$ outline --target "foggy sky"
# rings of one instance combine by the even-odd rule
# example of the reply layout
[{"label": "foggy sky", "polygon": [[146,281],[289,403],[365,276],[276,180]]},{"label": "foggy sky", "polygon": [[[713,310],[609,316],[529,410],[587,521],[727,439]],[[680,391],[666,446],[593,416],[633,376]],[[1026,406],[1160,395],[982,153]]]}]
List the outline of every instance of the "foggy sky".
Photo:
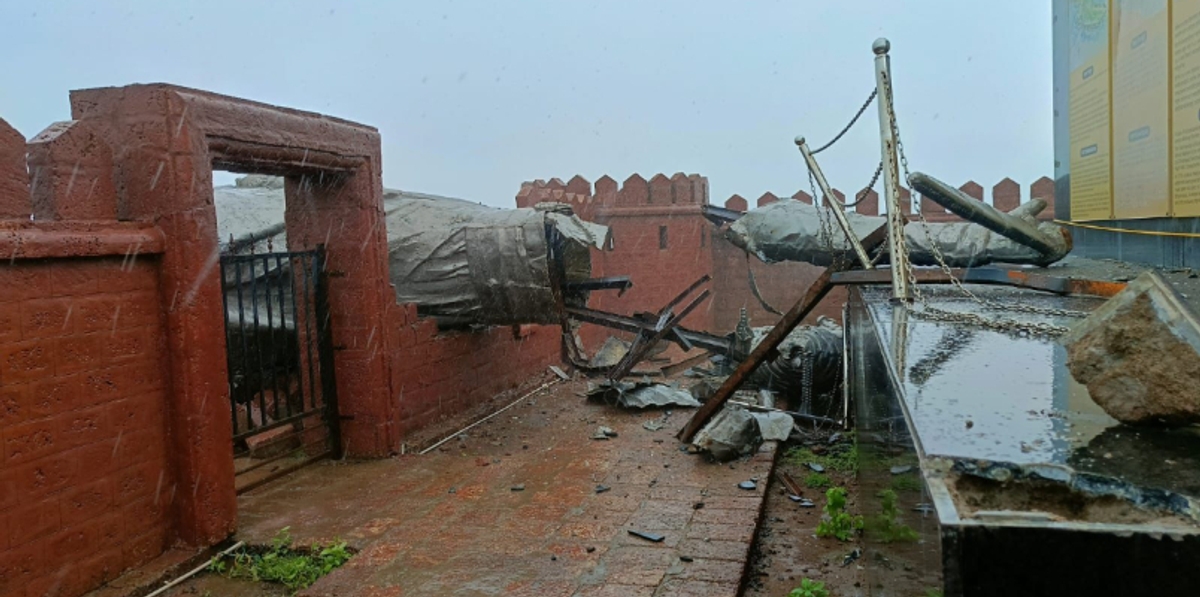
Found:
[{"label": "foggy sky", "polygon": [[[341,117],[375,126],[382,132],[385,186],[511,206],[521,180],[582,175],[593,181],[605,173],[622,180],[631,173],[684,172],[709,176],[712,202],[720,204],[734,192],[753,200],[766,190],[787,196],[809,184],[792,137],[803,133],[814,146],[832,137],[855,112],[874,85],[871,43],[879,35],[890,38],[900,126],[912,167],[957,185],[971,178],[989,187],[1008,175],[1024,185],[1052,172],[1051,12],[1046,1],[878,0],[815,2],[608,1],[591,3],[554,1],[498,2],[171,1],[101,2],[49,1],[0,4],[1,116],[29,138],[54,121],[69,119],[68,90],[143,82],[168,82]],[[877,118],[874,107],[841,143],[819,157],[833,186],[849,191],[865,185],[879,159]]]}]

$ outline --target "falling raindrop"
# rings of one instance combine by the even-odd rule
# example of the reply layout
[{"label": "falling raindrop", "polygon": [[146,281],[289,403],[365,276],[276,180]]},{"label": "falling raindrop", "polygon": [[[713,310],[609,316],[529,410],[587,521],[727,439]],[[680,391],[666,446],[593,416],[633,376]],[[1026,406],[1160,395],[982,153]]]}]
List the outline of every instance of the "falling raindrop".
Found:
[{"label": "falling raindrop", "polygon": [[165,162],[161,160],[154,175],[151,180],[149,189],[154,190],[156,186],[160,176],[165,166]]}]

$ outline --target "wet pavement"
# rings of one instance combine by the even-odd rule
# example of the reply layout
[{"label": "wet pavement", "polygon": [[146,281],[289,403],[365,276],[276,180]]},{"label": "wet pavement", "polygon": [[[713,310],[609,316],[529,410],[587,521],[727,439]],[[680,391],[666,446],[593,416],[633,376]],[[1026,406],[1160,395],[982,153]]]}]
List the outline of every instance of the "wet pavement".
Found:
[{"label": "wet pavement", "polygon": [[[239,540],[265,545],[284,526],[300,545],[344,539],[360,553],[302,594],[317,596],[519,595],[556,596],[629,596],[738,595],[776,447],[770,442],[751,458],[720,466],[683,452],[674,436],[695,410],[628,412],[583,400],[584,381],[562,382],[424,456],[412,455],[361,463],[321,463],[239,498]],[[614,429],[617,436],[606,440],[591,439],[600,425]],[[656,543],[629,534],[630,529],[664,537]],[[739,489],[739,482],[757,479],[755,490]],[[642,426],[649,420],[665,424],[656,432]]]}]

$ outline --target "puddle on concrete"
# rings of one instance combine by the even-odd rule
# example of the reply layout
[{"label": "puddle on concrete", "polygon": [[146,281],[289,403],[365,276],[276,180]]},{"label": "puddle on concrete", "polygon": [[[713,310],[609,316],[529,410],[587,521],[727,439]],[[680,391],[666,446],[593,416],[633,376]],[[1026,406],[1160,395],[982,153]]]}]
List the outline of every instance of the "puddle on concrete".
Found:
[{"label": "puddle on concrete", "polygon": [[[1110,417],[1092,401],[1085,387],[1075,382],[1066,367],[1066,350],[1050,337],[1003,333],[963,324],[932,321],[896,311],[903,308],[889,303],[889,287],[863,287],[862,292],[883,348],[899,379],[901,394],[924,454],[1015,463],[1019,465],[1049,464],[1070,466],[1074,470],[1117,478],[1135,485],[1200,497],[1200,429],[1169,430],[1125,427]],[[1091,311],[1102,303],[1100,299],[1061,296],[1023,289],[967,285],[975,295],[1000,303],[1060,309]],[[945,310],[974,312],[989,318],[1069,325],[1079,319],[983,308],[949,286],[928,286],[921,289],[930,303]]]}]

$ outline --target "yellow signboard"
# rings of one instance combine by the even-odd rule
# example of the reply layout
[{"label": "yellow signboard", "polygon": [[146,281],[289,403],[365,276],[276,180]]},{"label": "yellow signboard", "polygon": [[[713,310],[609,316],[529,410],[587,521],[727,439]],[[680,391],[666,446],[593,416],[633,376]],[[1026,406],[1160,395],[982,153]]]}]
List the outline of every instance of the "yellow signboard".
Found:
[{"label": "yellow signboard", "polygon": [[1120,219],[1170,216],[1169,103],[1168,11],[1167,0],[1119,0],[1114,6],[1111,19],[1112,119],[1114,218]]},{"label": "yellow signboard", "polygon": [[1173,215],[1177,217],[1189,217],[1200,216],[1200,0],[1175,0],[1172,7],[1172,87],[1173,103],[1172,142],[1173,154],[1172,183]]},{"label": "yellow signboard", "polygon": [[1123,219],[1200,216],[1200,0],[1066,0],[1069,38],[1067,97],[1071,220]]},{"label": "yellow signboard", "polygon": [[1071,219],[1076,220],[1091,220],[1110,219],[1112,210],[1111,183],[1109,59],[1108,32],[1108,9],[1106,0],[1072,0],[1069,7],[1072,31],[1069,61],[1070,67],[1069,102],[1070,170]]}]

